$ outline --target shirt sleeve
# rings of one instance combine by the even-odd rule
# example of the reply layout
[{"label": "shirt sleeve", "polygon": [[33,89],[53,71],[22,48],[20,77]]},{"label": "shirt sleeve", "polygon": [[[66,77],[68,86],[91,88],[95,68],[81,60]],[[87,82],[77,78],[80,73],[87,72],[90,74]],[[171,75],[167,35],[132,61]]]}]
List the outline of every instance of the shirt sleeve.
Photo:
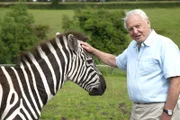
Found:
[{"label": "shirt sleeve", "polygon": [[162,52],[163,70],[165,78],[175,77],[176,76],[180,76],[180,53],[178,48],[177,45],[176,45],[172,42],[168,42],[164,44],[162,50]]},{"label": "shirt sleeve", "polygon": [[116,63],[119,69],[126,71],[127,69],[127,48],[124,52],[116,57]]}]

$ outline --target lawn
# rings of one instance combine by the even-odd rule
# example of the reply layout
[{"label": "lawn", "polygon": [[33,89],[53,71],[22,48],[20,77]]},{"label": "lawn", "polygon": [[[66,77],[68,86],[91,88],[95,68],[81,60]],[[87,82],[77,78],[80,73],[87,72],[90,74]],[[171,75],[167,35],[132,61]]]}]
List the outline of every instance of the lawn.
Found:
[{"label": "lawn", "polygon": [[113,76],[109,75],[105,77],[107,85],[107,89],[104,95],[100,96],[89,96],[87,92],[75,84],[71,82],[66,82],[62,89],[59,92],[43,109],[42,113],[41,120],[129,120],[129,118],[131,110],[131,104],[132,104],[127,95],[126,82],[126,78],[121,76]]},{"label": "lawn", "polygon": [[163,8],[165,9],[153,8],[155,9],[144,9],[144,10],[148,15],[150,19],[152,27],[152,28],[156,30],[157,32],[158,33],[170,38],[180,47],[180,17],[178,14],[180,14],[180,8],[173,8],[167,9]]},{"label": "lawn", "polygon": [[61,20],[63,15],[68,15],[69,17],[73,17],[74,13],[74,11],[70,10],[30,10],[29,12],[33,15],[35,20],[36,24],[48,25],[50,28],[50,30],[48,34],[49,38],[54,36],[56,32],[63,32],[62,27],[62,20]]}]

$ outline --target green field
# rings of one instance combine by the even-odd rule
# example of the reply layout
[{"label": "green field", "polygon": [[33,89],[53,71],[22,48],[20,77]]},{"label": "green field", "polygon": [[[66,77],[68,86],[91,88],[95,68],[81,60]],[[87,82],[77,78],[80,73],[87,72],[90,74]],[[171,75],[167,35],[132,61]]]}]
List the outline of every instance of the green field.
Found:
[{"label": "green field", "polygon": [[50,37],[54,36],[57,31],[62,32],[63,32],[61,23],[62,21],[61,22],[62,15],[67,15],[71,17],[73,17],[74,13],[74,11],[72,10],[31,10],[28,12],[32,13],[37,24],[47,25],[51,28],[50,29],[48,36]]},{"label": "green field", "polygon": [[117,76],[107,76],[105,77],[107,84],[107,89],[104,95],[102,96],[89,96],[88,93],[81,88],[75,84],[71,82],[67,82],[64,86],[59,92],[43,109],[42,113],[41,120],[128,120],[129,118],[130,113],[131,109],[131,103],[127,95],[127,93],[125,77]]},{"label": "green field", "polygon": [[180,16],[177,14],[180,14],[180,8],[161,9],[156,8],[154,9],[144,9],[144,10],[148,15],[150,17],[152,28],[156,30],[156,32],[170,38],[180,47],[180,33],[179,35],[180,29]]},{"label": "green field", "polygon": [[[180,12],[180,8],[167,8],[169,9],[161,8],[153,8],[151,9],[143,9],[148,15],[150,17],[152,28],[156,30],[157,32],[170,38],[180,47],[180,25],[180,15],[179,17]],[[63,32],[61,23],[62,15],[66,14],[67,15],[73,18],[74,12],[73,10],[36,10],[30,9],[29,11],[34,17],[36,25],[37,24],[48,25],[50,28],[50,30],[48,34],[49,38],[53,37],[57,31],[62,32]],[[3,17],[7,11],[7,9],[1,8],[0,9],[0,18],[4,18]]]},{"label": "green field", "polygon": [[[130,115],[131,109],[132,104],[128,97],[127,93],[126,84],[126,77],[121,75],[104,75],[107,83],[107,90],[103,96],[99,96],[93,97],[89,96],[87,92],[73,83],[68,81],[64,86],[59,92],[43,109],[42,113],[41,120],[128,120]],[[167,9],[153,8],[151,9],[143,9],[148,15],[150,17],[152,28],[156,30],[157,32],[170,38],[180,47],[180,18],[179,14],[180,12],[180,8],[169,8]],[[57,31],[62,32],[62,28],[61,19],[63,14],[66,14],[73,18],[74,10],[29,10],[29,12],[33,14],[36,24],[49,25],[50,29],[48,36],[50,37],[54,36]],[[3,17],[8,10],[9,9],[4,9],[0,8],[0,18],[4,18]]]}]

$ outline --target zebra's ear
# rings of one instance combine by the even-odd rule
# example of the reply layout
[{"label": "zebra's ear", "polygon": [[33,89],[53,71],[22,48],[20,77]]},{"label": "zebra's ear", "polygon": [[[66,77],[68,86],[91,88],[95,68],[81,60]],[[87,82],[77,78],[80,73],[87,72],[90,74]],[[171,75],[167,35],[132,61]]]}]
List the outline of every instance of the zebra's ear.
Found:
[{"label": "zebra's ear", "polygon": [[78,49],[78,41],[76,37],[74,35],[70,34],[68,36],[68,45],[71,50],[77,51]]}]

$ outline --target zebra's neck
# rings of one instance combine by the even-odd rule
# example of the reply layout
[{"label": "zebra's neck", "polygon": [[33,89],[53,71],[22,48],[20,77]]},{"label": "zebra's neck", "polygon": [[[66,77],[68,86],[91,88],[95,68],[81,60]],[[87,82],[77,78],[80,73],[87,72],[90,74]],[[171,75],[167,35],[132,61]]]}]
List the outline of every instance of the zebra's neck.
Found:
[{"label": "zebra's neck", "polygon": [[[28,81],[31,80],[31,83],[35,89],[37,88],[38,91],[43,103],[46,104],[57,92],[60,89],[67,78],[67,74],[68,68],[67,66],[72,63],[67,62],[70,60],[68,60],[72,53],[70,55],[67,45],[66,40],[63,40],[63,44],[62,42],[61,44],[59,39],[54,40],[56,41],[57,48],[55,49],[53,45],[52,47],[52,44],[48,42],[46,43],[47,47],[49,50],[50,51],[48,55],[46,53],[41,46],[37,46],[37,51],[39,54],[38,58],[31,53],[29,51],[28,55],[30,59],[30,60],[25,59],[25,58],[21,61],[20,68],[21,68],[23,73],[25,77]],[[57,49],[58,47],[58,51]]]},{"label": "zebra's neck", "polygon": [[[38,57],[33,54],[35,53],[30,52],[25,56],[27,57],[22,57],[21,61],[19,66],[13,67],[1,67],[1,70],[5,77],[3,79],[8,87],[6,88],[0,84],[0,91],[2,88],[2,94],[0,94],[0,97],[4,97],[3,92],[4,93],[8,93],[5,97],[6,97],[10,100],[5,104],[3,105],[4,102],[0,98],[0,110],[5,111],[2,113],[2,118],[7,116],[9,111],[12,107],[17,106],[15,111],[20,114],[21,112],[17,112],[18,111],[23,110],[25,113],[28,108],[29,115],[26,117],[30,120],[31,118],[36,119],[38,119],[40,115],[42,107],[53,97],[62,86],[65,80],[67,79],[68,65],[71,64],[68,60],[72,53],[70,53],[66,45],[68,43],[63,43],[64,45],[63,47],[62,45],[58,39],[56,41],[57,48],[55,50],[55,48],[50,42],[46,43],[46,47],[47,47],[49,51],[48,55],[42,48],[42,46],[37,46],[36,51],[39,55]],[[12,116],[8,116],[9,119]]]}]

